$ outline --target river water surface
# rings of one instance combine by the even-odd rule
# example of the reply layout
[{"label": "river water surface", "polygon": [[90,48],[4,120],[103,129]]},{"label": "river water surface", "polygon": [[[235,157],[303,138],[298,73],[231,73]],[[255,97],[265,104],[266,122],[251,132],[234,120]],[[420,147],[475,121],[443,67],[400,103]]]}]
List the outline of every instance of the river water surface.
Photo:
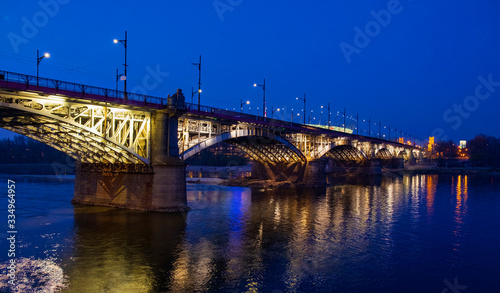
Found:
[{"label": "river water surface", "polygon": [[[32,176],[0,177],[6,183],[8,178],[16,181],[17,252],[18,273],[20,292],[46,292],[63,285],[63,292],[367,292],[500,292],[500,177],[460,175],[403,175],[387,178],[343,181],[324,189],[280,189],[270,190],[204,185],[188,185],[188,204],[193,209],[186,214],[150,213],[70,204],[75,183],[70,177]],[[3,189],[0,260],[3,264],[1,291],[10,292],[5,283],[5,264],[7,260],[7,187]]]}]

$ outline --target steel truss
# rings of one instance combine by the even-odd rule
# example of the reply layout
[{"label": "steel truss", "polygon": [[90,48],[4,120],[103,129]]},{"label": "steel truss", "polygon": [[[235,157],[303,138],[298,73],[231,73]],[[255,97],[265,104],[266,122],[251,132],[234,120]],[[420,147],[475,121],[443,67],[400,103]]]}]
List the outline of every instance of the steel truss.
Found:
[{"label": "steel truss", "polygon": [[2,110],[0,116],[0,127],[7,129],[45,143],[67,154],[82,163],[127,164],[148,164],[150,157],[150,127],[151,113],[147,111],[119,108],[98,104],[94,104],[89,101],[70,99],[60,96],[43,96],[28,92],[10,93],[0,92],[0,106]]}]

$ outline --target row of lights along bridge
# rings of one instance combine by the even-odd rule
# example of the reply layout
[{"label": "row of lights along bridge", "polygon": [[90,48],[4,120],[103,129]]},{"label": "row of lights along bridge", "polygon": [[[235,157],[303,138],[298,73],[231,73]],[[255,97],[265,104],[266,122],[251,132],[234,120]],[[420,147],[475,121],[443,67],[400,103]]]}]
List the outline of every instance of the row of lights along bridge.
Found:
[{"label": "row of lights along bridge", "polygon": [[[417,138],[412,135],[397,129],[391,129],[390,125],[383,127],[386,131],[387,135],[382,133],[382,123],[378,122],[379,130],[377,134],[378,138],[391,140],[391,133],[395,132],[396,136],[392,138],[404,143],[407,142],[415,144]],[[124,99],[127,100],[127,47],[128,43],[127,35],[127,31],[125,31],[125,38],[121,40],[116,39],[112,40],[115,44],[120,42],[124,47],[125,52],[124,69],[124,73],[119,74],[117,68],[116,72],[116,91],[118,91],[118,80],[124,80]],[[201,94],[201,78],[202,60],[200,54],[199,63],[191,63],[197,67],[199,74],[197,91],[192,90],[192,99],[197,92],[198,95],[198,110],[200,110]],[[267,118],[266,93],[266,80],[264,79],[262,84],[254,83],[254,87],[262,87],[263,91],[263,116]],[[41,57],[39,54],[39,50],[37,50],[37,85],[38,87],[39,73],[39,66],[42,59],[51,57],[49,53],[44,53]],[[372,125],[376,126],[377,122],[371,123],[371,118],[368,118],[368,129],[361,130],[361,135],[366,135],[371,137],[374,133],[371,129]],[[341,116],[339,111],[336,118],[343,117],[343,123],[339,123],[341,130],[346,131],[347,123],[347,118],[345,108]],[[349,117],[351,123],[354,119],[356,125],[354,127],[356,134],[360,134],[359,121],[359,116],[357,113],[355,120],[353,116]],[[274,112],[281,112],[281,120],[284,120],[285,108],[276,108],[272,107],[271,113],[274,120]],[[317,119],[313,115],[313,111],[312,109],[309,118],[308,123],[306,123],[306,115],[303,113],[303,125],[310,124]],[[331,128],[332,123],[331,118],[330,103],[328,103],[328,118],[326,121],[324,126]],[[306,93],[303,98],[299,97],[295,99],[303,102],[303,107],[302,112],[306,113]],[[244,105],[249,105],[251,101],[246,101],[240,100],[240,110],[242,113]],[[313,123],[314,125],[323,126],[321,118],[323,111],[322,109],[320,112],[320,117],[317,124]],[[290,120],[292,123],[295,118],[292,107]],[[300,117],[300,113],[297,113],[296,117]],[[251,109],[249,106],[249,113],[251,113]],[[259,108],[257,108],[258,114],[259,116]],[[321,109],[325,108],[321,106]]]}]

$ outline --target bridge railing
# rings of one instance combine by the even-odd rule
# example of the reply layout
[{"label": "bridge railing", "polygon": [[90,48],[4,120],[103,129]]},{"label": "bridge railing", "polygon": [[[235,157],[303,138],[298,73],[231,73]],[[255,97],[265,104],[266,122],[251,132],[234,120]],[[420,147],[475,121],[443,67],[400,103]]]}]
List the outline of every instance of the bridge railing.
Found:
[{"label": "bridge railing", "polygon": [[[46,78],[0,70],[0,82],[5,81],[15,83],[16,88],[29,89],[33,90],[51,92],[73,96],[79,96],[94,99],[98,99],[109,102],[114,102],[139,106],[147,106],[155,108],[165,108],[168,104],[168,98],[164,98],[120,91],[75,83]],[[250,122],[258,122],[271,123],[275,126],[283,126],[296,128],[313,130],[319,128],[308,125],[248,114],[240,112],[226,110],[218,108],[200,105],[199,110],[197,104],[185,103],[187,112],[202,112],[209,113],[215,116],[231,117],[237,119],[241,119]],[[362,136],[351,134],[350,135],[362,138]]]},{"label": "bridge railing", "polygon": [[[265,117],[248,114],[247,114],[240,112],[232,111],[213,107],[200,105],[199,110],[201,112],[209,113],[214,115],[225,116],[240,118],[245,118],[253,120],[265,122],[274,121],[281,121],[279,120],[273,119]],[[189,103],[186,102],[186,110],[189,112],[198,111],[198,106],[197,104]]]},{"label": "bridge railing", "polygon": [[125,100],[138,102],[148,104],[167,105],[167,99],[158,97],[120,91],[75,83],[39,77],[0,70],[0,81],[3,80],[26,85],[26,89],[35,89],[35,87],[41,87],[55,89],[56,93],[67,91],[70,92],[80,93],[82,97],[86,95],[93,95],[117,99],[125,101]]}]

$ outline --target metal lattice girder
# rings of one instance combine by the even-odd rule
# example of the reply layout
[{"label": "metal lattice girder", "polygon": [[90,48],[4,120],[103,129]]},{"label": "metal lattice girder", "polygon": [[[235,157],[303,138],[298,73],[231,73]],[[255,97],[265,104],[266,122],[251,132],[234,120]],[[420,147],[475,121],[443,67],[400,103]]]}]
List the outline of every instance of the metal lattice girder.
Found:
[{"label": "metal lattice girder", "polygon": [[205,139],[192,147],[181,153],[180,156],[184,160],[205,149],[224,141],[234,144],[241,147],[241,149],[248,153],[253,159],[268,162],[288,162],[292,160],[296,162],[304,162],[307,160],[300,151],[294,145],[284,138],[265,129],[240,129],[222,133]]},{"label": "metal lattice girder", "polygon": [[409,152],[408,154],[407,150],[404,150],[404,149],[400,151],[399,152],[397,156],[397,158],[402,158],[406,160],[409,158]]},{"label": "metal lattice girder", "polygon": [[105,105],[98,105],[82,100],[73,100],[58,96],[42,96],[29,92],[9,93],[0,91],[0,127],[13,131],[45,143],[69,155],[82,163],[133,163],[149,163],[150,150],[150,112],[138,110],[109,107]]},{"label": "metal lattice girder", "polygon": [[388,149],[385,148],[379,149],[375,155],[376,158],[381,159],[389,159],[393,158],[392,154],[391,153]]},{"label": "metal lattice girder", "polygon": [[327,155],[338,161],[362,161],[367,159],[366,155],[361,151],[350,145],[342,145],[335,147],[328,152]]}]

